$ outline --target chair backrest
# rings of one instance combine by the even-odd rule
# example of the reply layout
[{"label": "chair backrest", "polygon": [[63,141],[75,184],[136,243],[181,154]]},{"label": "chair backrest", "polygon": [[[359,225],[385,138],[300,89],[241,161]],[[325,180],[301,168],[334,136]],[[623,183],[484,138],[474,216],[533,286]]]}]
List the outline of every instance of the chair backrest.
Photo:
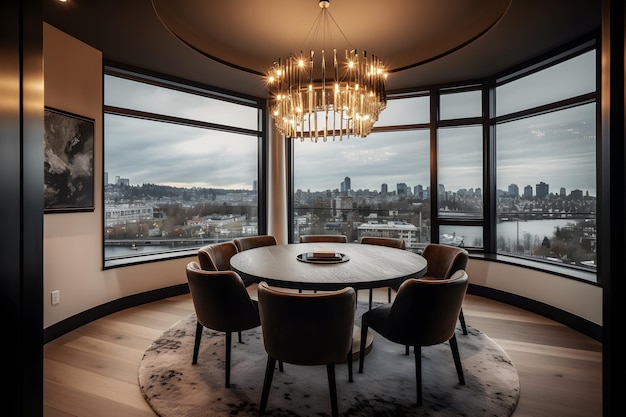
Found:
[{"label": "chair backrest", "polygon": [[387,327],[389,331],[389,339],[395,342],[407,345],[413,345],[428,346],[442,343],[450,339],[454,334],[459,315],[468,284],[468,276],[465,270],[458,270],[449,279],[441,280],[408,279],[402,283],[393,302],[389,313]]},{"label": "chair backrest", "polygon": [[261,282],[258,287],[259,310],[265,348],[268,355],[280,361],[300,365],[318,365],[344,362],[352,346],[356,299],[355,290],[350,287],[330,292],[306,293],[285,292],[268,286],[266,282]]},{"label": "chair backrest", "polygon": [[240,252],[246,250],[258,247],[274,245],[278,245],[275,237],[271,235],[259,235],[257,236],[244,237],[236,238],[233,240],[237,248]]},{"label": "chair backrest", "polygon": [[447,279],[452,276],[455,272],[461,269],[465,269],[468,261],[469,255],[465,249],[458,247],[440,244],[429,243],[424,249],[422,255],[427,261],[427,267],[426,278]]},{"label": "chair backrest", "polygon": [[204,270],[195,262],[189,262],[186,267],[186,272],[190,291],[198,322],[205,327],[218,331],[231,332],[249,329],[258,326],[259,320],[258,309],[248,293],[240,276],[235,271],[210,271]]},{"label": "chair backrest", "polygon": [[329,242],[344,243],[348,243],[348,239],[346,235],[302,235],[298,238],[300,243],[321,242]]},{"label": "chair backrest", "polygon": [[369,244],[389,247],[401,249],[406,249],[406,244],[404,240],[399,238],[375,237],[365,236],[360,239],[360,244]]},{"label": "chair backrest", "polygon": [[222,242],[224,243],[219,243],[202,247],[198,251],[198,258],[201,269],[215,271],[221,271],[230,270],[230,258],[238,252],[237,248],[233,242]]}]

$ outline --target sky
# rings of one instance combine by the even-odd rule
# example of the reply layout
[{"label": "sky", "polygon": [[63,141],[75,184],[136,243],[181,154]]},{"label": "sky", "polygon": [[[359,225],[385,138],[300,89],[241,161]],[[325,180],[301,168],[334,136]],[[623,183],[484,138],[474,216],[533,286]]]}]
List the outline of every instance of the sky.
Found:
[{"label": "sky", "polygon": [[[113,183],[116,176],[129,179],[131,185],[150,183],[186,187],[211,187],[231,189],[250,189],[257,174],[257,137],[130,118],[106,114],[105,119],[105,170]],[[533,187],[542,181],[550,185],[550,192],[557,192],[563,186],[567,193],[576,188],[595,196],[596,184],[595,105],[589,104],[559,112],[558,117],[547,114],[497,125],[497,189],[506,190],[510,184],[517,184],[521,191],[527,184]],[[346,176],[351,178],[352,189],[379,190],[384,182],[392,191],[398,183],[405,183],[411,188],[419,184],[425,188],[429,186],[430,154],[428,130],[371,133],[367,138],[351,137],[344,140],[313,143],[296,139],[294,145],[295,189],[318,191],[338,189]],[[105,82],[106,105],[127,106],[132,108],[251,129],[256,127],[257,114],[255,109],[197,98],[170,90],[149,88],[137,83],[108,76]],[[482,129],[476,126],[439,129],[438,149],[439,181],[449,191],[482,187]],[[502,93],[502,108],[515,112],[515,106],[535,106],[553,78],[556,91],[588,88],[577,83],[577,79],[589,79],[589,56],[575,59],[570,68],[540,74],[534,78],[535,91],[524,78],[518,86],[507,86]],[[409,98],[404,106],[391,101],[382,114],[379,124],[418,123],[428,119],[428,98]],[[475,94],[460,94],[451,101],[448,96],[442,103],[458,103],[458,108],[449,112],[477,111],[466,103],[477,98]],[[567,77],[557,77],[565,72]]]}]

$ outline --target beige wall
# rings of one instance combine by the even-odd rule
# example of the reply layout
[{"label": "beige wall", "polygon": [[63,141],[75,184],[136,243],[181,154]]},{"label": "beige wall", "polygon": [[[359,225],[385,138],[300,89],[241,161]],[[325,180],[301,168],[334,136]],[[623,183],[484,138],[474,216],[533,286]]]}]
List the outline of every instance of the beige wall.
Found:
[{"label": "beige wall", "polygon": [[[44,328],[96,306],[127,296],[187,282],[184,267],[190,258],[106,270],[102,270],[102,174],[103,170],[102,55],[99,51],[44,23],[44,57],[45,105],[95,119],[96,131],[95,162],[95,211],[86,213],[46,214],[44,220]],[[472,283],[508,292],[549,304],[598,324],[602,324],[602,293],[600,288],[561,277],[508,265],[471,259],[467,268]],[[286,241],[286,217],[284,149],[281,145],[270,148],[269,173],[270,177],[269,232],[278,235],[281,241]],[[52,290],[60,290],[60,304],[51,306]]]},{"label": "beige wall", "polygon": [[[57,213],[44,215],[44,328],[91,308],[122,297],[186,282],[185,266],[189,258],[108,270],[102,270],[102,216],[103,148],[102,144],[103,122],[103,65],[101,52],[71,37],[48,24],[44,24],[44,99],[47,106],[95,119],[95,211],[84,213]],[[52,290],[60,290],[60,303],[53,306],[50,301]]]}]

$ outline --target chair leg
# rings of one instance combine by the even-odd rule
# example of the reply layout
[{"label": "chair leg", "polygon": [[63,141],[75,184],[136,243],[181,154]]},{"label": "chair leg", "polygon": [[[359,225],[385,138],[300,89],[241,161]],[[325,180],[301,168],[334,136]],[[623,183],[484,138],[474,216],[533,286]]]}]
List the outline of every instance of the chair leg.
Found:
[{"label": "chair leg", "polygon": [[459,319],[462,327],[462,331],[464,335],[466,335],[468,334],[466,325],[464,317],[463,311],[462,309],[460,310]]},{"label": "chair leg", "polygon": [[391,303],[392,292],[391,287],[388,287],[388,302]]},{"label": "chair leg", "polygon": [[279,365],[279,370],[280,372],[284,372],[284,370],[283,361],[281,360],[282,361],[278,361]]},{"label": "chair leg", "polygon": [[192,363],[193,364],[197,364],[198,353],[203,330],[203,326],[198,322],[197,321],[196,329],[193,354]]},{"label": "chair leg", "polygon": [[368,327],[366,323],[362,322],[361,325],[361,338],[360,342],[359,361],[359,373],[363,373],[364,359],[366,347],[367,335],[368,331]]},{"label": "chair leg", "polygon": [[369,292],[369,310],[373,309],[372,308],[373,298],[373,289],[370,289]]},{"label": "chair leg", "polygon": [[422,406],[422,373],[421,346],[414,346],[415,364],[416,386],[417,405]]},{"label": "chair leg", "polygon": [[239,343],[243,343],[242,337],[242,333],[240,330],[238,333],[238,341]]},{"label": "chair leg", "polygon": [[276,360],[268,355],[268,359],[266,369],[260,405],[259,414],[264,414],[266,410],[268,399],[269,393],[271,386]]},{"label": "chair leg", "polygon": [[410,349],[409,345],[406,345],[405,348],[405,355],[407,355],[407,357],[410,353]]},{"label": "chair leg", "polygon": [[338,405],[336,388],[335,373],[335,367],[334,363],[329,363],[331,364],[327,364],[327,369],[329,388],[331,400],[331,408],[333,417],[338,417]]},{"label": "chair leg", "polygon": [[458,377],[460,385],[465,385],[464,375],[462,369],[458,346],[458,345],[455,333],[449,341]]},{"label": "chair leg", "polygon": [[225,349],[225,387],[228,388],[230,387],[230,372],[231,356],[231,352],[232,336],[231,332],[226,332]]},{"label": "chair leg", "polygon": [[349,378],[349,382],[353,382],[353,368],[352,349],[351,347],[347,357],[348,370]]}]

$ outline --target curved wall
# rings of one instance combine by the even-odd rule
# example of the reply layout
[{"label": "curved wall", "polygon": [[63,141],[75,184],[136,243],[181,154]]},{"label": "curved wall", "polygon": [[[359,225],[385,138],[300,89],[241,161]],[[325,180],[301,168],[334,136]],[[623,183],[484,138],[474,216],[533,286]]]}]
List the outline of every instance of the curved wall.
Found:
[{"label": "curved wall", "polygon": [[[86,213],[46,214],[44,221],[44,329],[87,310],[132,295],[186,283],[185,266],[192,258],[185,258],[104,270],[102,266],[102,229],[103,115],[102,108],[103,98],[102,53],[49,25],[44,23],[44,57],[45,105],[95,119],[96,123],[95,166],[95,211]],[[561,277],[520,267],[493,262],[471,259],[467,267],[471,283],[525,297],[556,307],[597,324],[602,325],[602,288]],[[284,143],[275,132],[270,148],[269,175],[269,232],[286,240],[286,205],[285,194]],[[60,303],[53,306],[50,297],[53,290],[60,290]]]}]

